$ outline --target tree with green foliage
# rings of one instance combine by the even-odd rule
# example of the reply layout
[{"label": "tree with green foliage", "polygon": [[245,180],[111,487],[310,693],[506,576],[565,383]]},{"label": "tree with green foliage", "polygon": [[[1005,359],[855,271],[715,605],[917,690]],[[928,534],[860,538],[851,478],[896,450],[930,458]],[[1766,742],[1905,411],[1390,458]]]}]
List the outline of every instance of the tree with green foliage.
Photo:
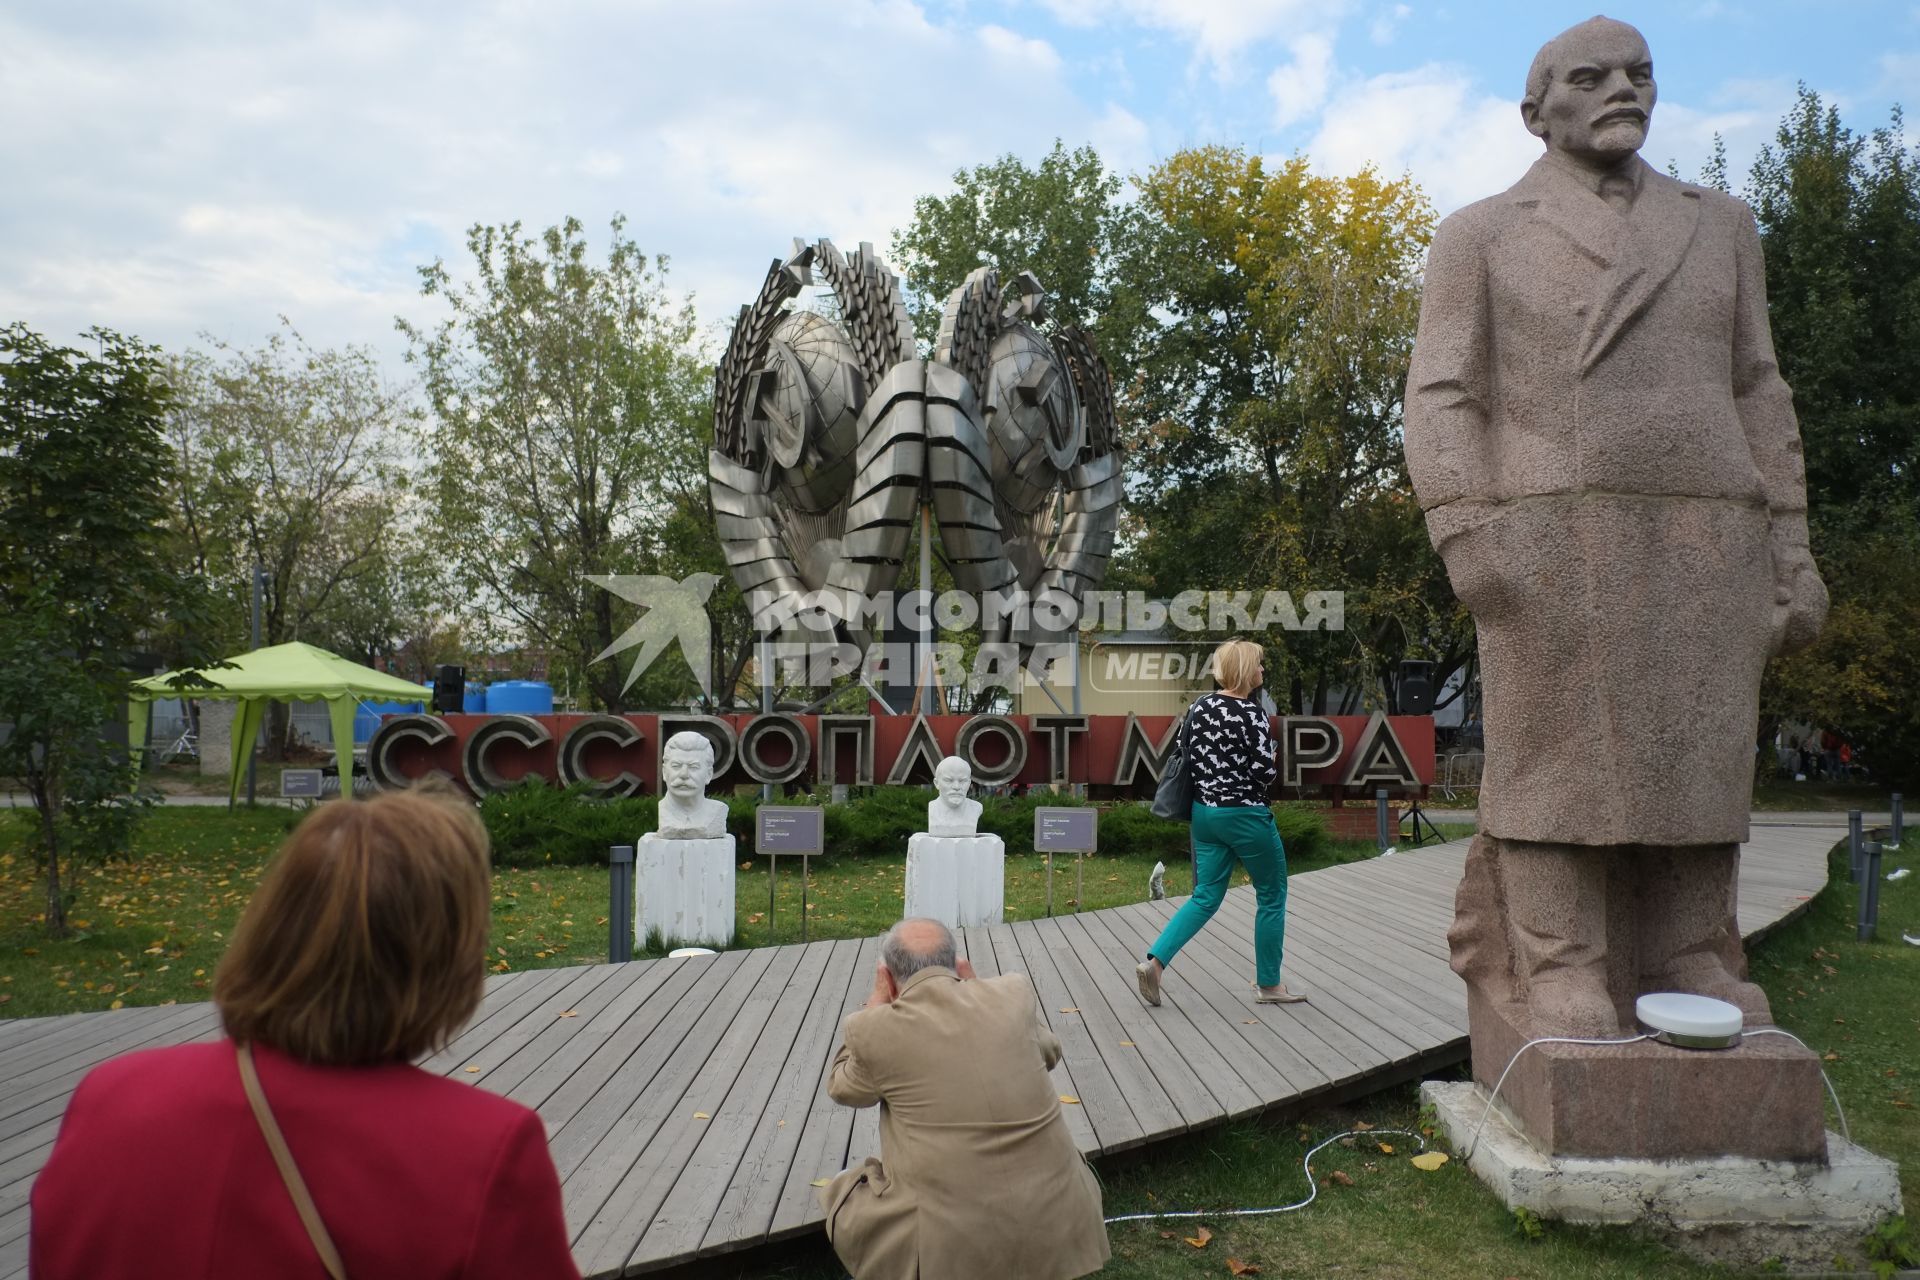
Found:
[{"label": "tree with green foliage", "polygon": [[[615,218],[605,263],[590,262],[582,225],[572,218],[534,238],[517,224],[473,227],[467,240],[476,279],[462,284],[442,261],[421,269],[424,294],[444,299],[452,314],[435,326],[402,322],[433,413],[420,438],[438,543],[469,600],[479,634],[497,644],[545,649],[557,675],[577,677],[598,707],[616,711],[629,704],[624,664],[597,660],[626,628],[622,602],[588,577],[655,572],[679,578],[719,556],[706,503],[705,461],[711,411],[711,367],[695,348],[695,318],[690,302],[676,304],[666,295],[666,258],[647,259]],[[685,673],[660,662],[635,696],[642,705],[685,691]],[[697,523],[704,541],[688,543],[688,530]]]},{"label": "tree with green foliage", "polygon": [[1814,647],[1771,663],[1762,693],[1763,745],[1783,719],[1804,720],[1845,733],[1875,776],[1892,784],[1920,785],[1920,719],[1913,702],[1920,685],[1920,359],[1920,151],[1907,147],[1899,111],[1887,126],[1862,136],[1845,127],[1836,108],[1802,86],[1798,100],[1754,165],[1746,194],[1759,223],[1766,260],[1770,323],[1782,372],[1792,389],[1805,449],[1811,542],[1833,601],[1826,631]]},{"label": "tree with green foliage", "polygon": [[902,273],[917,337],[930,350],[948,297],[977,267],[993,266],[1006,283],[1021,271],[1032,271],[1046,288],[1051,319],[1090,330],[1103,357],[1122,379],[1146,315],[1123,266],[1150,230],[1135,203],[1122,199],[1124,184],[1089,145],[1068,151],[1058,139],[1036,167],[1011,154],[953,175],[954,190],[944,195],[919,197],[910,224],[893,235],[891,257]]},{"label": "tree with green foliage", "polygon": [[192,622],[195,594],[172,570],[166,517],[171,457],[162,425],[169,397],[160,354],[136,340],[98,329],[89,333],[95,352],[55,346],[17,322],[0,331],[0,719],[9,729],[0,749],[0,774],[20,779],[33,800],[39,823],[38,855],[45,869],[45,926],[54,938],[67,935],[68,890],[62,867],[121,849],[140,808],[128,753],[110,741],[108,727],[121,718],[135,652],[182,619]]},{"label": "tree with green foliage", "polygon": [[1444,677],[1472,660],[1472,632],[1428,543],[1406,474],[1400,440],[1403,387],[1418,315],[1421,265],[1435,219],[1430,204],[1411,179],[1385,180],[1369,169],[1343,179],[1317,175],[1303,156],[1275,166],[1237,149],[1207,146],[1178,152],[1141,179],[1141,202],[1158,229],[1148,252],[1127,268],[1156,317],[1125,399],[1132,419],[1130,494],[1138,532],[1133,551],[1153,586],[1168,594],[1189,586],[1346,591],[1345,632],[1289,634],[1278,645],[1269,687],[1292,710],[1326,712],[1334,686],[1355,692],[1378,679],[1390,693],[1395,669],[1405,657],[1435,658]]},{"label": "tree with green foliage", "polygon": [[[215,343],[213,354],[196,352],[173,362],[167,429],[174,450],[172,522],[185,561],[221,602],[219,643],[226,653],[249,644],[254,566],[262,567],[261,643],[269,646],[299,639],[335,650],[391,652],[420,609],[420,557],[403,542],[408,484],[399,453],[406,412],[403,391],[389,385],[372,352],[364,348],[315,349],[283,320],[283,329],[255,351]],[[284,743],[288,708],[274,702],[262,744],[269,758],[278,758]]]}]

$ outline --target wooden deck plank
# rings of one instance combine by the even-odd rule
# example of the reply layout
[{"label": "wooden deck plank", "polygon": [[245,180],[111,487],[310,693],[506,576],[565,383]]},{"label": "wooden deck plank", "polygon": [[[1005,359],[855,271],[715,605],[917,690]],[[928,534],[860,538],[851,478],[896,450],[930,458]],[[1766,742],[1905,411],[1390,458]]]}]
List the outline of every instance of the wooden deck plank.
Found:
[{"label": "wooden deck plank", "polygon": [[504,1059],[505,1053],[495,1058],[491,1047],[540,1008],[558,990],[564,987],[579,972],[574,969],[549,969],[529,972],[521,982],[489,993],[475,1019],[441,1051],[422,1060],[419,1065],[431,1072],[448,1075],[483,1058]]},{"label": "wooden deck plank", "polygon": [[[1349,1031],[1330,1006],[1315,1007],[1312,1003],[1280,1006],[1253,1005],[1250,985],[1255,969],[1250,948],[1241,950],[1229,933],[1203,928],[1194,938],[1163,974],[1163,1000],[1198,998],[1187,988],[1183,971],[1199,966],[1220,982],[1241,987],[1253,1017],[1268,1022],[1268,1011],[1284,1011],[1288,1016],[1282,1033],[1301,1051],[1326,1064],[1338,1080],[1364,1075],[1379,1056],[1371,1047]],[[1176,908],[1171,900],[1150,905],[1164,923]]]},{"label": "wooden deck plank", "polygon": [[[861,948],[859,940],[840,940],[823,949],[827,962],[806,1008],[805,1017],[765,1106],[762,1138],[744,1152],[731,1181],[705,1228],[700,1244],[701,1252],[721,1252],[772,1238],[774,1214],[786,1190],[799,1171],[798,1158],[813,1100],[822,1094],[838,1034],[840,1010]],[[804,1181],[809,1187],[818,1173],[808,1167]]]},{"label": "wooden deck plank", "polygon": [[[1433,1042],[1444,1044],[1459,1034],[1457,1028],[1432,1018],[1368,976],[1343,964],[1338,954],[1312,938],[1289,939],[1284,967],[1299,975],[1313,1000],[1339,1019],[1341,1026],[1363,1042],[1388,1065],[1417,1055]],[[1221,927],[1251,955],[1253,944],[1253,897],[1249,893],[1236,911],[1223,908],[1210,927]]]},{"label": "wooden deck plank", "polygon": [[1102,1151],[1124,1150],[1147,1141],[1149,1130],[1137,1107],[1144,1109],[1156,1132],[1177,1121],[1177,1114],[1153,1084],[1151,1093],[1140,1082],[1151,1082],[1151,1074],[1137,1060],[1117,1074],[1083,1018],[1057,1012],[1074,1004],[1049,951],[1029,921],[995,927],[990,931],[1001,969],[1025,972],[1035,987],[1043,1017],[1063,1046],[1063,1057],[1088,1120]]},{"label": "wooden deck plank", "polygon": [[[677,960],[517,972],[490,978],[481,1011],[445,1053],[422,1064],[537,1107],[547,1122],[579,1260],[591,1277],[639,1273],[815,1229],[820,1218],[813,1181],[877,1150],[877,1107],[855,1112],[827,1099],[823,1087],[844,1015],[865,1002],[880,941],[874,937]],[[1447,967],[1446,937],[1465,841],[1296,875],[1290,889],[1287,968],[1314,994],[1309,1005],[1256,1006],[1251,998],[1253,893],[1237,889],[1165,974],[1163,1007],[1149,1010],[1135,993],[1132,968],[1179,902],[1160,902],[961,931],[960,943],[981,976],[1025,972],[1066,1052],[1054,1080],[1082,1103],[1064,1109],[1077,1143],[1090,1154],[1110,1153],[1248,1111],[1358,1086],[1408,1061],[1465,1049],[1464,987]],[[210,1004],[0,1021],[0,1280],[24,1272],[29,1193],[74,1085],[99,1061],[141,1048],[220,1035]],[[1797,914],[1824,883],[1831,829],[1758,828],[1743,850],[1738,910],[1744,934]]]},{"label": "wooden deck plank", "polygon": [[[1205,1035],[1231,1057],[1254,1059],[1239,1068],[1243,1078],[1266,1098],[1309,1092],[1328,1083],[1324,1073],[1249,1017],[1250,1009],[1238,993],[1232,993],[1203,970],[1196,969],[1187,976],[1197,998],[1178,1006],[1196,1034]],[[1144,956],[1160,931],[1159,918],[1139,905],[1093,913],[1101,925],[1122,942],[1132,956]],[[1137,996],[1137,985],[1131,971],[1124,975],[1128,989]]]},{"label": "wooden deck plank", "polygon": [[[996,926],[963,930],[973,949],[970,955],[978,977],[987,978],[1013,973],[1027,976],[1016,945],[1012,939],[1009,925],[1003,924]],[[1099,1151],[1099,1141],[1084,1106],[1068,1106],[1063,1113],[1078,1149],[1088,1152]],[[1063,1044],[1062,1056],[1049,1073],[1059,1094],[1079,1097],[1079,1087],[1074,1078],[1073,1063]],[[1004,937],[1002,944],[1010,953],[1011,965],[1003,967],[994,939],[996,930]],[[1043,1021],[1046,1017],[1036,989],[1036,1007],[1040,1008]]]},{"label": "wooden deck plank", "polygon": [[[700,1112],[709,1115],[719,1096],[714,1091],[732,1084],[722,1046],[742,1053],[754,1043],[772,1005],[772,994],[784,985],[785,973],[772,970],[777,961],[790,970],[794,956],[785,947],[751,950],[712,1000],[708,1001],[657,1070],[648,1071],[645,1090],[633,1088],[618,1078],[604,1092],[614,1113],[603,1123],[589,1120],[597,1135],[582,1125],[592,1108],[582,1112],[569,1127],[591,1144],[565,1185],[572,1222],[576,1222],[575,1252],[586,1271],[620,1273],[647,1222],[695,1147]],[[701,1074],[722,1078],[717,1086],[698,1087]],[[710,964],[720,957],[702,957],[699,963]]]},{"label": "wooden deck plank", "polygon": [[[1130,1017],[1144,1020],[1164,1034],[1194,1073],[1207,1072],[1217,1063],[1230,1073],[1209,1086],[1229,1118],[1262,1110],[1272,1097],[1291,1092],[1290,1081],[1263,1055],[1250,1051],[1232,1023],[1220,1016],[1206,1000],[1176,1008],[1173,1018],[1160,1018],[1138,996],[1135,968],[1146,944],[1137,942],[1118,911],[1085,912],[1071,918],[1072,924],[1086,931],[1110,961],[1111,1003],[1125,1025]],[[1191,1047],[1204,1044],[1208,1053],[1196,1056]]]},{"label": "wooden deck plank", "polygon": [[601,1218],[610,1224],[606,1242],[596,1256],[582,1251],[594,1269],[622,1269],[657,1229],[663,1233],[645,1255],[650,1267],[690,1258],[760,1118],[766,1094],[790,1047],[804,1007],[781,1000],[797,978],[806,988],[803,999],[810,999],[825,957],[812,947],[796,943],[769,949],[766,971],[754,977],[704,1060],[694,1065],[678,1104],[661,1106],[662,1124],[612,1194]]},{"label": "wooden deck plank", "polygon": [[[739,1071],[697,1130],[694,1150],[640,1236],[636,1249],[651,1265],[667,1265],[695,1257],[721,1204],[732,1189],[750,1147],[766,1144],[790,1124],[789,1117],[769,1111],[769,1103],[795,1052],[800,1027],[815,1004],[815,994],[826,973],[832,948],[793,947],[794,965],[782,989],[770,994],[770,1005],[754,1044],[742,1055]],[[705,1096],[719,1089],[723,1072],[703,1072],[689,1102],[703,1106]],[[753,1016],[751,1001],[738,1017],[730,1035]],[[714,1053],[717,1060],[727,1053],[725,1041]],[[784,1186],[786,1167],[781,1166],[779,1181]],[[777,974],[782,966],[777,958],[772,971]]]},{"label": "wooden deck plank", "polygon": [[1185,1010],[1178,1010],[1169,1018],[1145,1005],[1138,995],[1132,948],[1115,937],[1102,925],[1090,924],[1087,913],[1056,918],[1059,928],[1087,973],[1090,984],[1124,1034],[1114,1047],[1136,1053],[1174,1097],[1182,1082],[1191,1094],[1191,1109],[1182,1108],[1189,1126],[1256,1112],[1265,1106],[1263,1091],[1247,1083],[1235,1059],[1223,1052],[1224,1042],[1199,1032]]},{"label": "wooden deck plank", "polygon": [[539,1110],[554,1132],[590,1094],[591,1085],[575,1088],[570,1098],[560,1094],[585,1065],[612,1057],[604,1052],[613,1040],[625,1045],[637,1044],[693,984],[701,971],[679,962],[649,961],[606,966],[616,971],[600,991],[609,993],[605,1004],[579,1018],[580,1025],[518,1082],[507,1085],[508,1072],[493,1076],[508,1097]]},{"label": "wooden deck plank", "polygon": [[117,1032],[93,1044],[4,1079],[7,1086],[0,1093],[0,1134],[11,1136],[39,1104],[58,1097],[63,1103],[87,1072],[104,1061],[140,1050],[202,1039],[219,1028],[218,1014],[210,1004],[169,1006],[166,1019],[140,1020],[131,1027],[116,1023],[111,1029]]},{"label": "wooden deck plank", "polygon": [[880,952],[881,938],[861,940],[853,957],[847,986],[831,1019],[832,1028],[817,1076],[819,1084],[810,1098],[805,1127],[786,1183],[776,1205],[769,1235],[776,1239],[821,1219],[812,1179],[835,1174],[848,1165],[849,1141],[853,1126],[853,1110],[835,1104],[825,1093],[832,1060],[840,1045],[840,1028],[847,1014],[863,1006],[872,988],[872,967]]}]

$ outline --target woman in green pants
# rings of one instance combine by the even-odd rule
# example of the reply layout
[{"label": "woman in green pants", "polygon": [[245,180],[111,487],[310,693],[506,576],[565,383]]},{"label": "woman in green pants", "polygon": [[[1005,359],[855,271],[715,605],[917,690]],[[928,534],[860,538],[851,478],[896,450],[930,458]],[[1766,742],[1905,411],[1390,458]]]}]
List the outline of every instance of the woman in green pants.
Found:
[{"label": "woman in green pants", "polygon": [[1252,640],[1229,640],[1214,653],[1213,672],[1221,688],[1198,699],[1188,711],[1187,749],[1197,789],[1191,823],[1198,867],[1194,893],[1169,922],[1136,970],[1140,995],[1150,1005],[1159,1006],[1162,969],[1214,914],[1223,900],[1236,862],[1246,870],[1256,891],[1255,936],[1257,1003],[1293,1003],[1306,1000],[1305,994],[1288,990],[1280,981],[1287,888],[1286,856],[1267,799],[1278,770],[1268,718],[1251,696],[1263,681],[1263,653]]}]

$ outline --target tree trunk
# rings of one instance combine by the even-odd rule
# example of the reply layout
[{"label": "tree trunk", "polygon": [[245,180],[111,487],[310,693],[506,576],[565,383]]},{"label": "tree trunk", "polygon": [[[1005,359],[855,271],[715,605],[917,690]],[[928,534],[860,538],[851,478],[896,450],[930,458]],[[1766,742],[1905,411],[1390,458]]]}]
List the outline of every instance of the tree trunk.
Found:
[{"label": "tree trunk", "polygon": [[266,712],[261,730],[262,760],[276,763],[283,762],[287,759],[286,744],[290,714],[289,705],[276,699],[272,699],[267,702]]},{"label": "tree trunk", "polygon": [[66,917],[64,899],[60,880],[58,839],[51,793],[44,780],[36,781],[29,779],[29,789],[40,817],[47,864],[45,920],[48,936],[57,939],[68,937],[70,931]]}]

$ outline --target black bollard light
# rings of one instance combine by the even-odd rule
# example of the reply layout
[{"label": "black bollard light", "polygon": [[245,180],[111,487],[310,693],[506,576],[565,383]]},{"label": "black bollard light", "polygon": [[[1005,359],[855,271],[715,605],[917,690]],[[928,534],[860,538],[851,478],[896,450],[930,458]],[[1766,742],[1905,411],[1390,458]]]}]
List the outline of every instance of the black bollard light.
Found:
[{"label": "black bollard light", "polygon": [[1859,887],[1858,902],[1857,941],[1873,941],[1877,927],[1878,903],[1882,861],[1882,844],[1876,840],[1866,843],[1863,872],[1865,876]]},{"label": "black bollard light", "polygon": [[1391,830],[1390,809],[1387,789],[1379,788],[1375,791],[1377,831],[1377,843],[1379,850],[1383,852],[1391,846]]},{"label": "black bollard light", "polygon": [[610,846],[609,958],[610,963],[621,963],[633,960],[634,934],[633,910],[634,906],[633,874],[634,868],[634,847],[625,845]]},{"label": "black bollard light", "polygon": [[1849,811],[1848,820],[1850,863],[1850,877],[1852,882],[1857,884],[1860,879],[1863,854],[1863,821],[1862,812],[1858,809]]}]

